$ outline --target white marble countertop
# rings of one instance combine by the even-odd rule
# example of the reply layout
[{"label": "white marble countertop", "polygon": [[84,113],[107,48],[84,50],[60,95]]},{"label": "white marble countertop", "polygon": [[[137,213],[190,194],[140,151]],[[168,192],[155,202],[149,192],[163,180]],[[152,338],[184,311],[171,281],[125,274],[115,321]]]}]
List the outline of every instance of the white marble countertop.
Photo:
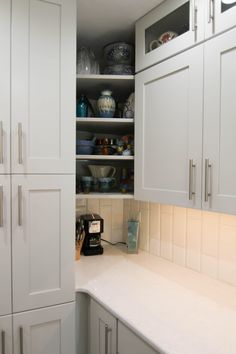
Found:
[{"label": "white marble countertop", "polygon": [[135,332],[160,353],[171,354],[236,354],[236,288],[222,283],[192,271],[175,265],[157,257],[142,252],[137,255],[129,255],[123,250],[113,246],[105,246],[104,255],[100,256],[82,257],[76,264],[76,291],[86,292]]}]

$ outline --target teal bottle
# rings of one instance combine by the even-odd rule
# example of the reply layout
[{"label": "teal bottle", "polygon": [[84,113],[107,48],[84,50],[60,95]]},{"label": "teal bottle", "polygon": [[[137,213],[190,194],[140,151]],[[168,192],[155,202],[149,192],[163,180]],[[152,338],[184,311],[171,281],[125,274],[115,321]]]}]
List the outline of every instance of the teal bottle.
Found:
[{"label": "teal bottle", "polygon": [[85,95],[83,94],[82,94],[79,99],[77,103],[76,110],[76,116],[79,117],[87,117],[88,115],[88,101]]}]

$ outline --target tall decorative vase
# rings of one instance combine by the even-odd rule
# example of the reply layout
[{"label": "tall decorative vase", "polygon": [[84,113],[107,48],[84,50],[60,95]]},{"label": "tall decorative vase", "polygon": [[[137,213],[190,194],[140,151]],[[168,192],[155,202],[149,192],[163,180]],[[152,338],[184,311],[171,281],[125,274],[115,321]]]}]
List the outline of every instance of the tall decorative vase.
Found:
[{"label": "tall decorative vase", "polygon": [[113,93],[109,90],[105,90],[101,92],[101,96],[99,98],[97,102],[99,114],[100,114],[100,117],[107,118],[113,118],[115,111],[115,105],[116,107],[115,101],[111,95]]}]

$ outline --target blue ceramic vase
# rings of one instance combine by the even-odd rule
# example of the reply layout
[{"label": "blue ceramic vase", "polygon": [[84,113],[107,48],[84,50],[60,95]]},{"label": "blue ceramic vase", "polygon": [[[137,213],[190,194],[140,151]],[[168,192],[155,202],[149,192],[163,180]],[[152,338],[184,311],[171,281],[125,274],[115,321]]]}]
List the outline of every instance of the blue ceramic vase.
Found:
[{"label": "blue ceramic vase", "polygon": [[97,102],[98,109],[100,117],[107,118],[112,118],[114,117],[115,109],[115,105],[116,107],[115,101],[111,95],[113,93],[109,90],[105,90],[101,92],[101,96],[99,98]]}]

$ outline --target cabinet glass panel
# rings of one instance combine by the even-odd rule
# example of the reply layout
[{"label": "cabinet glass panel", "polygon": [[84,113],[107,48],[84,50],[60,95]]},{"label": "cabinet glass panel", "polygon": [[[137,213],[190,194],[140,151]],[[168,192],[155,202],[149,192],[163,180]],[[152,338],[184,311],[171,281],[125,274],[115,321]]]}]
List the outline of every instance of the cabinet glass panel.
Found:
[{"label": "cabinet glass panel", "polygon": [[188,1],[179,7],[169,14],[153,24],[145,30],[145,53],[151,52],[153,50],[157,49],[157,48],[178,36],[180,36],[188,31],[189,31],[190,21],[190,1]]},{"label": "cabinet glass panel", "polygon": [[221,3],[221,12],[224,12],[230,9],[231,8],[236,6],[236,1],[228,0],[222,0]]}]

